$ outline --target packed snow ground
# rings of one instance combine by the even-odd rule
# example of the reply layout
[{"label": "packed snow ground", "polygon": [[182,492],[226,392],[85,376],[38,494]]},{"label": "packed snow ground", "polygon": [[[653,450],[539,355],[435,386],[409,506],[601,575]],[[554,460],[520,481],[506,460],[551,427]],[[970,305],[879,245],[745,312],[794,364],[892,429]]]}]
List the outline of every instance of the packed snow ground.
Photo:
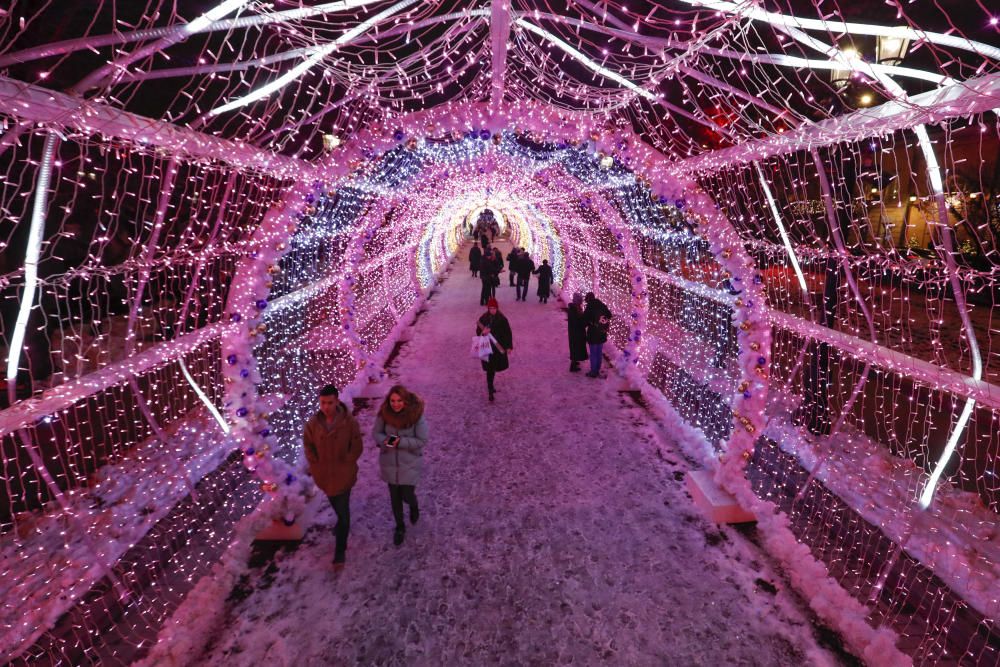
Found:
[{"label": "packed snow ground", "polygon": [[314,524],[297,550],[279,552],[271,563],[251,569],[228,602],[221,628],[201,655],[185,655],[189,664],[266,665],[433,665],[456,664],[770,665],[839,664],[841,658],[818,645],[809,612],[770,565],[766,556],[731,527],[717,528],[698,515],[683,487],[687,462],[613,378],[594,379],[569,373],[564,313],[556,300],[538,304],[533,279],[528,302],[516,302],[505,272],[497,296],[515,334],[511,369],[497,376],[497,402],[487,403],[485,375],[468,350],[478,314],[479,281],[470,277],[463,252],[391,367],[390,375],[424,397],[431,436],[425,458],[425,477],[417,489],[422,517],[399,549],[392,545],[393,526],[387,489],[378,477],[377,452],[368,435],[377,403],[359,415],[366,439],[359,480],[351,499],[352,527],[345,569],[332,569],[334,515],[321,495],[314,500]]}]

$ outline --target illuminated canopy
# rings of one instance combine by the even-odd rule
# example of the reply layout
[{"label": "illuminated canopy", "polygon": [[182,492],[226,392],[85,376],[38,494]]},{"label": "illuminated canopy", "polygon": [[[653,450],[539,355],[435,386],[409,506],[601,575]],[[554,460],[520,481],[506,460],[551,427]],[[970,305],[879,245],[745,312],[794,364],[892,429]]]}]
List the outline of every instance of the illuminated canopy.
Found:
[{"label": "illuminated canopy", "polygon": [[[843,633],[852,651],[876,665],[907,660],[903,653],[987,664],[997,656],[997,513],[1000,509],[1000,376],[992,347],[1000,228],[1000,44],[995,17],[978,1],[954,11],[938,3],[857,3],[694,0],[659,2],[398,1],[98,0],[92,3],[29,3],[0,12],[1,287],[6,402],[0,414],[5,485],[0,522],[8,600],[0,617],[0,656],[76,659],[104,641],[73,619],[110,613],[107,600],[85,595],[96,587],[169,580],[157,548],[195,538],[215,558],[269,519],[295,522],[312,487],[296,465],[298,428],[313,408],[313,377],[323,374],[355,397],[380,380],[394,344],[443,278],[481,210],[496,212],[509,239],[552,264],[559,294],[594,291],[618,314],[611,333],[616,373],[642,394],[719,484],[757,514],[764,541],[820,616]],[[147,620],[126,642],[141,654],[208,565],[187,554],[169,595],[119,594]],[[917,626],[932,639],[895,643]],[[923,601],[932,598],[954,612],[934,615]],[[889,555],[869,546],[877,533],[890,547]]]}]

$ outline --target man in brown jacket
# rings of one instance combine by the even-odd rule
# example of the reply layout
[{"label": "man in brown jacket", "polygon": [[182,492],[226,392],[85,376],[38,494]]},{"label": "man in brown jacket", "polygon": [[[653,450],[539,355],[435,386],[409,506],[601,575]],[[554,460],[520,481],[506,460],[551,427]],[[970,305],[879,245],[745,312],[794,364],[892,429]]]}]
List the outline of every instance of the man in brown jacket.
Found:
[{"label": "man in brown jacket", "polygon": [[362,451],[362,440],[358,423],[344,404],[339,401],[339,391],[334,385],[327,385],[319,393],[319,410],[305,425],[303,437],[305,451],[310,473],[316,484],[327,496],[337,516],[337,523],[334,530],[336,541],[334,565],[339,567],[344,563],[350,524],[350,511],[349,506],[350,492],[357,479],[358,467],[357,463]]}]

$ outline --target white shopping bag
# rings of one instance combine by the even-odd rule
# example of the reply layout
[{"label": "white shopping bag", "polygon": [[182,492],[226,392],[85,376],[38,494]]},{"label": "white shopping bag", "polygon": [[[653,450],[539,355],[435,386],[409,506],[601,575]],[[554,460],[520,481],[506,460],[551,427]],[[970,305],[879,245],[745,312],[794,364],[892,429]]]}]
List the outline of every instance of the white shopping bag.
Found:
[{"label": "white shopping bag", "polygon": [[485,336],[475,336],[472,341],[471,356],[472,356],[484,361],[488,359],[492,351],[491,343],[495,340],[492,335],[487,335]]}]

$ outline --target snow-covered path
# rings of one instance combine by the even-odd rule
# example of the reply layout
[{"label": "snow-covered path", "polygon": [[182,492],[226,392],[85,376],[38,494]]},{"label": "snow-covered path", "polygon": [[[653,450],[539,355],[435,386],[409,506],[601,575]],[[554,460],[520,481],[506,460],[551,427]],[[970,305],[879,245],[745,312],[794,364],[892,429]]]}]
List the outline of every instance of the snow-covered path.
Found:
[{"label": "snow-covered path", "polygon": [[556,665],[777,665],[836,664],[837,658],[816,645],[806,611],[756,549],[731,528],[718,529],[698,516],[683,488],[684,460],[648,425],[648,416],[611,380],[568,373],[564,314],[555,300],[544,306],[533,296],[516,304],[505,274],[497,295],[515,333],[511,370],[497,376],[497,403],[486,402],[485,374],[467,352],[479,308],[479,281],[470,277],[463,253],[391,368],[391,375],[425,398],[431,434],[424,479],[418,488],[422,518],[399,548],[394,547],[388,493],[377,473],[377,454],[368,436],[374,409],[360,413],[366,445],[359,482],[352,495],[352,529],[345,570],[332,570],[334,515],[320,495],[314,524],[299,549],[279,555],[266,570],[258,568],[228,605],[225,626],[196,664],[285,665]]}]

